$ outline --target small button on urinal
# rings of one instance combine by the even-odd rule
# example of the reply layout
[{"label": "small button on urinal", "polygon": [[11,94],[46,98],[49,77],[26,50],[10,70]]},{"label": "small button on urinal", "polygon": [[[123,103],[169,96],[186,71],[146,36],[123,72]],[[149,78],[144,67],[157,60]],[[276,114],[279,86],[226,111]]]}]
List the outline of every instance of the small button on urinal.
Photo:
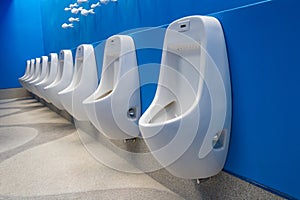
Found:
[{"label": "small button on urinal", "polygon": [[42,56],[41,61],[41,72],[39,78],[35,81],[36,82],[32,84],[33,88],[32,86],[32,92],[36,95],[40,97],[41,96],[37,88],[37,86],[45,80],[47,74],[48,66],[48,56]]},{"label": "small button on urinal", "polygon": [[62,50],[59,55],[59,58],[58,69],[56,77],[52,84],[48,85],[50,86],[45,87],[45,92],[47,96],[52,103],[54,105],[60,110],[64,109],[63,105],[61,103],[58,93],[64,89],[71,83],[73,74],[73,58],[71,50]]},{"label": "small button on urinal", "polygon": [[18,79],[20,83],[22,86],[23,88],[24,86],[24,79],[25,81],[28,76],[29,76],[30,72],[30,63],[31,65],[30,60],[27,60],[26,63],[26,67],[24,75]]},{"label": "small button on urinal", "polygon": [[29,91],[28,81],[29,82],[30,82],[34,76],[35,72],[35,59],[31,59],[30,62],[30,73],[28,77],[23,81],[24,87],[25,89]]},{"label": "small button on urinal", "polygon": [[138,68],[136,58],[135,47],[133,39],[129,36],[121,35],[116,35],[108,38],[105,45],[101,80],[97,89],[94,93],[83,102],[85,110],[89,119],[98,130],[109,138],[114,139],[124,139],[137,137],[139,135],[138,120],[140,116],[141,108],[140,104],[139,77]]},{"label": "small button on urinal", "polygon": [[217,174],[223,167],[226,159],[229,143],[231,124],[231,91],[229,67],[227,58],[226,45],[221,25],[216,18],[205,16],[191,16],[177,20],[170,24],[166,32],[165,36],[160,73],[157,90],[152,103],[139,120],[139,126],[143,137],[152,154],[159,162],[163,166],[171,173],[176,176],[189,179],[206,178]]},{"label": "small button on urinal", "polygon": [[80,121],[88,121],[87,115],[84,110],[82,102],[96,90],[98,82],[97,68],[96,61],[94,53],[94,49],[92,45],[83,44],[78,47],[76,52],[75,63],[74,71],[71,83],[64,89],[58,93],[60,101],[64,108],[66,110],[76,119]]},{"label": "small button on urinal", "polygon": [[36,90],[37,88],[39,95],[40,93],[40,97],[47,101],[49,103],[50,103],[49,99],[46,94],[44,88],[51,84],[55,79],[57,72],[58,57],[56,53],[50,53],[49,57],[48,58],[48,67],[47,67],[45,79],[43,81],[36,85]]}]

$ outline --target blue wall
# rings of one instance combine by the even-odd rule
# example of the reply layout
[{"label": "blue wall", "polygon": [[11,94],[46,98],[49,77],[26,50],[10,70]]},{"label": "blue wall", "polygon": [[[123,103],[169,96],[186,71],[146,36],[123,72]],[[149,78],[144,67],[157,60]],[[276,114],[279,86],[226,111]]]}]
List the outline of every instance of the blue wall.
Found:
[{"label": "blue wall", "polygon": [[[196,14],[204,14],[232,8],[243,5],[259,1],[260,0],[232,0],[228,1],[216,0],[196,0],[198,1],[188,0],[184,1],[178,0],[172,0],[172,2],[163,0],[120,0],[116,3],[110,3],[102,6],[95,9],[96,15],[91,15],[87,17],[83,17],[80,15],[74,15],[69,12],[65,12],[64,8],[70,4],[75,2],[75,0],[41,0],[42,8],[43,24],[45,47],[46,52],[58,51],[63,48],[74,48],[83,43],[91,43],[105,39],[112,35],[138,27],[157,26],[171,22],[174,20],[184,16]],[[60,27],[64,22],[68,22],[68,17],[75,16],[79,17],[81,21],[78,24],[74,23],[76,28],[65,30]],[[86,9],[93,3],[97,2],[99,0],[90,0],[88,4],[82,4]]]},{"label": "blue wall", "polygon": [[[299,120],[300,106],[300,84],[298,83],[300,71],[298,57],[300,42],[300,12],[300,2],[296,0],[274,0],[259,2],[259,0],[231,0],[227,1],[219,0],[175,0],[171,1],[153,0],[118,0],[118,3],[111,3],[96,9],[97,14],[93,16],[81,17],[81,22],[72,29],[65,30],[60,27],[72,14],[63,11],[64,7],[74,2],[70,0],[41,0],[41,6],[42,24],[45,54],[67,48],[74,48],[81,43],[91,43],[105,39],[114,34],[134,28],[160,25],[169,23],[175,19],[188,15],[199,14],[207,14],[217,17],[222,23],[226,37],[232,80],[233,102],[233,115],[231,143],[225,170],[256,183],[293,197],[300,199],[300,193],[298,181],[300,177],[300,158],[297,147],[300,140],[300,132],[297,126]],[[134,37],[137,47],[149,46],[149,49],[142,49],[137,51],[140,68],[141,82],[145,83],[157,81],[161,52],[151,46],[154,41],[158,47],[162,45],[163,34],[155,32],[156,28],[152,30],[129,33]],[[142,94],[143,110],[145,110],[151,101],[155,92],[155,84],[149,84],[142,87]],[[30,42],[36,46],[26,53],[32,53],[25,58],[40,56],[40,37],[34,32],[38,25],[28,32],[37,38],[36,42]],[[11,42],[18,46],[14,40],[24,38],[21,33],[17,34],[13,37],[7,35],[6,47]],[[8,17],[7,22],[15,22],[15,8]],[[96,50],[98,63],[101,64],[101,48]],[[25,59],[19,59],[23,68]],[[2,73],[7,72],[11,69],[6,67]],[[12,87],[6,81],[4,87]],[[148,34],[147,40],[144,39],[144,34]],[[18,54],[25,57],[23,51]],[[7,81],[12,79],[7,76]],[[91,0],[90,4],[96,1]],[[28,5],[29,1],[24,1]]]},{"label": "blue wall", "polygon": [[27,59],[34,58],[44,55],[44,48],[42,36],[40,1],[34,0],[1,0],[0,5],[0,11],[1,15],[0,20],[0,53],[1,51],[0,58],[1,62],[0,71],[1,76],[0,85],[0,89],[20,87],[18,80],[24,73]]},{"label": "blue wall", "polygon": [[300,90],[299,77],[300,71],[298,57],[299,57],[300,35],[300,2],[296,0],[279,0],[259,5],[217,14],[213,14],[222,21],[226,37],[232,77],[233,97],[233,117],[231,145],[227,162],[225,169],[233,173],[250,179],[258,183],[295,197],[300,198],[299,184],[300,174],[300,159],[298,145],[300,137],[298,125],[300,109]]}]

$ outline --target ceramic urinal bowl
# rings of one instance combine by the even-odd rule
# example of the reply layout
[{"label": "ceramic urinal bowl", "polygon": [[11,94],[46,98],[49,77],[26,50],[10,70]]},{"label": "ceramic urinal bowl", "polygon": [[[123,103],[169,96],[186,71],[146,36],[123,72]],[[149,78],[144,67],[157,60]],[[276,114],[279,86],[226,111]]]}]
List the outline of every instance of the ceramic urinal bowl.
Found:
[{"label": "ceramic urinal bowl", "polygon": [[49,104],[50,102],[46,95],[44,88],[51,84],[55,79],[56,78],[57,70],[58,61],[58,57],[56,53],[50,53],[49,57],[48,58],[48,66],[46,71],[46,75],[43,81],[42,81],[36,85],[36,88],[38,92],[40,95],[40,97],[47,101]]},{"label": "ceramic urinal bowl", "polygon": [[93,45],[81,45],[77,48],[75,64],[73,77],[71,82],[69,86],[63,90],[58,93],[62,104],[65,109],[75,118],[80,121],[88,121],[87,115],[84,110],[82,102],[96,90],[98,82],[97,67],[94,52]]},{"label": "ceramic urinal bowl", "polygon": [[32,93],[33,93],[38,96],[40,96],[40,95],[37,89],[37,85],[44,80],[47,74],[48,64],[48,56],[42,56],[41,61],[41,65],[40,63],[41,69],[41,70],[40,74],[34,83],[32,83]]},{"label": "ceramic urinal bowl", "polygon": [[35,71],[34,76],[30,82],[28,82],[28,87],[30,92],[31,90],[32,94],[34,90],[34,85],[39,78],[41,74],[41,66],[42,68],[41,62],[41,58],[36,58],[35,63]]},{"label": "ceramic urinal bowl", "polygon": [[23,83],[30,74],[30,60],[27,60],[26,65],[26,69],[24,75],[18,79],[21,85],[24,87],[24,83]]},{"label": "ceramic urinal bowl", "polygon": [[29,82],[33,79],[35,72],[35,59],[31,59],[30,62],[30,73],[28,77],[23,81],[24,87],[25,89],[29,91],[29,89],[28,82]]},{"label": "ceramic urinal bowl", "polygon": [[133,39],[129,36],[117,35],[109,38],[106,42],[104,53],[102,72],[100,84],[95,92],[83,102],[87,114],[89,119],[98,130],[109,138],[112,139],[125,139],[139,136],[138,120],[140,116],[141,108],[140,102],[139,77],[138,68],[136,58],[135,47]]},{"label": "ceramic urinal bowl", "polygon": [[231,125],[231,93],[230,76],[225,42],[222,28],[218,20],[212,17],[202,16],[190,16],[178,20],[170,24],[166,32],[158,87],[153,101],[149,107],[140,119],[139,126],[146,143],[154,156],[169,172],[176,176],[189,179],[202,178],[206,178],[215,175],[223,168],[226,158],[228,149]]},{"label": "ceramic urinal bowl", "polygon": [[59,55],[59,61],[57,74],[55,79],[53,83],[46,87],[45,88],[45,92],[47,96],[52,103],[54,105],[59,109],[64,109],[64,108],[60,101],[58,93],[64,89],[71,83],[73,74],[73,59],[72,52],[69,50],[62,50]]}]

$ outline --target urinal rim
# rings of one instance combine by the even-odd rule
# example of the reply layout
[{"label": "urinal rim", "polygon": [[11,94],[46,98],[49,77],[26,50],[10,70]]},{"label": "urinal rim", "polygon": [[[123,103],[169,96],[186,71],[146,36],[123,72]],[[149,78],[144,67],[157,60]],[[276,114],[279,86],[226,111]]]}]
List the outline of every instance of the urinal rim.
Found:
[{"label": "urinal rim", "polygon": [[51,89],[57,86],[60,81],[61,80],[57,81],[54,80],[51,84],[48,85],[43,89],[47,90]]},{"label": "urinal rim", "polygon": [[24,81],[25,84],[28,84],[32,81],[34,80],[31,80],[35,78],[33,77],[29,78],[29,79]]},{"label": "urinal rim", "polygon": [[31,81],[28,83],[32,85],[33,84],[34,84],[39,81],[40,77],[40,75],[38,75],[38,76],[34,78],[35,79]]},{"label": "urinal rim", "polygon": [[58,92],[58,95],[66,95],[66,94],[74,92],[75,88],[71,88],[67,90],[65,90],[66,88]]},{"label": "urinal rim", "polygon": [[87,104],[100,103],[103,101],[107,100],[107,99],[112,97],[113,92],[109,92],[111,93],[99,99],[98,98],[94,98],[95,94],[94,96],[93,94],[87,98],[83,101],[83,104]]},{"label": "urinal rim", "polygon": [[[182,114],[178,116],[168,120],[162,122],[150,123],[146,123],[144,118],[146,118],[146,116],[149,116],[149,111],[154,108],[151,108],[157,105],[153,100],[153,105],[152,107],[152,102],[148,109],[144,112],[139,121],[139,124],[144,127],[156,127],[170,124],[180,120],[184,118],[193,111],[199,107],[197,107],[201,94],[200,94],[196,96],[195,100],[188,110]],[[160,111],[159,109],[158,113]],[[151,120],[153,117],[150,119]]]},{"label": "urinal rim", "polygon": [[28,75],[29,70],[30,72],[30,60],[27,60],[26,63],[26,67],[25,72],[22,77],[18,78],[19,81],[23,79],[23,77],[24,79],[26,75]]},{"label": "urinal rim", "polygon": [[58,82],[59,83],[61,79],[60,78],[57,82],[56,80],[56,76],[55,78],[51,84],[48,85],[43,89],[48,90],[56,86],[57,84],[58,86]]}]

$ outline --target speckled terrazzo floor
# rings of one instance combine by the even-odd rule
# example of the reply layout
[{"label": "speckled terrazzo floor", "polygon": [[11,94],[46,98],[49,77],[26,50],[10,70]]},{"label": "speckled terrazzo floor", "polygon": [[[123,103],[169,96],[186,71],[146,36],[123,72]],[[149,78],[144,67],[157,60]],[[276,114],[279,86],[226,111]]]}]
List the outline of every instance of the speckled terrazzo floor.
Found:
[{"label": "speckled terrazzo floor", "polygon": [[[211,199],[215,200],[234,199],[284,199],[278,196],[222,171],[217,175],[198,184],[193,180],[182,179],[173,176],[164,169],[145,174],[136,174],[126,173],[114,170],[102,164],[94,158],[93,154],[87,152],[93,148],[97,148],[98,153],[104,154],[108,162],[118,163],[121,167],[130,169],[135,166],[121,156],[110,152],[105,144],[107,139],[97,134],[88,145],[83,146],[79,138],[85,135],[76,130],[74,124],[57,114],[57,110],[51,104],[46,106],[34,99],[28,98],[0,100],[0,200],[22,200],[83,199],[99,199],[103,200],[114,199],[126,199],[130,200],[141,199],[159,199],[168,200],[185,199],[190,200]],[[121,140],[115,144],[120,147],[140,152],[148,151],[143,141],[139,139],[132,143],[123,144]],[[147,160],[138,160],[137,166],[154,164],[152,159]],[[94,133],[94,128],[88,126],[88,133],[84,136],[90,138]],[[47,106],[56,111],[50,110]]]},{"label": "speckled terrazzo floor", "polygon": [[105,199],[184,199],[173,192],[146,174],[132,174],[116,171],[105,166],[95,160],[86,150],[80,141],[74,125],[38,102],[34,99],[28,98],[18,99],[0,100],[0,199]]}]

